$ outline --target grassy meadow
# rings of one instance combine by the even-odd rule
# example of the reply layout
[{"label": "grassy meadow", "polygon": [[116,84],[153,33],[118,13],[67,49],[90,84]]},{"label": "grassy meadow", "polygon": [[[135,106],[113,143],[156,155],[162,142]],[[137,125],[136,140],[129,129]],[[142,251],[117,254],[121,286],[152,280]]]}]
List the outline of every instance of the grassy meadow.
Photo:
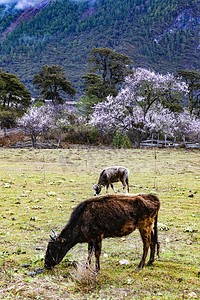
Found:
[{"label": "grassy meadow", "polygon": [[[76,146],[70,149],[44,150],[0,148],[0,299],[129,299],[200,299],[200,151],[196,150],[174,149],[127,149],[89,148]],[[74,207],[81,201],[93,196],[92,183],[97,182],[99,173],[102,168],[110,165],[122,165],[130,169],[130,193],[156,193],[161,201],[161,209],[159,215],[159,239],[161,244],[160,257],[156,259],[153,265],[138,272],[135,270],[142,254],[142,244],[138,229],[127,237],[104,239],[101,258],[101,271],[97,274],[92,270],[85,269],[87,254],[87,244],[78,244],[70,250],[61,263],[50,270],[43,270],[44,257],[51,229],[59,233],[66,223]],[[115,187],[121,192],[121,183],[115,183]],[[120,264],[123,259],[128,260],[128,264]],[[104,188],[101,193],[105,192]]]}]

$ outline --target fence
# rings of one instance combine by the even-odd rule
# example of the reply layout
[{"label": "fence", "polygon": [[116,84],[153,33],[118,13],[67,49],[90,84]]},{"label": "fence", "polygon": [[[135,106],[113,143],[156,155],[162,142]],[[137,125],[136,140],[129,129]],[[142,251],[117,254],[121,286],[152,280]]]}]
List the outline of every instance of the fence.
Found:
[{"label": "fence", "polygon": [[166,139],[165,140],[155,139],[151,138],[153,139],[148,139],[143,141],[140,143],[140,147],[156,147],[160,148],[169,147],[181,147],[197,149],[200,148],[200,141],[195,141],[189,142],[185,141],[181,142],[174,141],[170,141]]}]

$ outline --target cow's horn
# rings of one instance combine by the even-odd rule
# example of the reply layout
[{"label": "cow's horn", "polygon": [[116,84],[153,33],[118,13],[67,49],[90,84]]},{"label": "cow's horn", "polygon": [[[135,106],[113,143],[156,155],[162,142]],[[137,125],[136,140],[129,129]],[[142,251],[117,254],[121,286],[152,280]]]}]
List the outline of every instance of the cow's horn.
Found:
[{"label": "cow's horn", "polygon": [[51,229],[51,230],[55,236],[56,238],[57,236],[57,232],[56,234],[55,230]]},{"label": "cow's horn", "polygon": [[57,236],[57,233],[52,229],[53,234],[56,236]]},{"label": "cow's horn", "polygon": [[56,238],[51,236],[50,234],[50,238],[54,241],[56,240]]}]

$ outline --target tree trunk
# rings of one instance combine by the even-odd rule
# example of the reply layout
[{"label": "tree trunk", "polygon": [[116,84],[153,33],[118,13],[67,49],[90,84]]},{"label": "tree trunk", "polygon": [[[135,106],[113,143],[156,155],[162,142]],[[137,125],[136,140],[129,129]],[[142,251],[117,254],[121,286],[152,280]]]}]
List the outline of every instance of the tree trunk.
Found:
[{"label": "tree trunk", "polygon": [[141,134],[140,130],[137,130],[137,134],[136,147],[140,148],[141,140]]},{"label": "tree trunk", "polygon": [[36,136],[32,135],[31,134],[32,146],[34,148],[36,148]]}]

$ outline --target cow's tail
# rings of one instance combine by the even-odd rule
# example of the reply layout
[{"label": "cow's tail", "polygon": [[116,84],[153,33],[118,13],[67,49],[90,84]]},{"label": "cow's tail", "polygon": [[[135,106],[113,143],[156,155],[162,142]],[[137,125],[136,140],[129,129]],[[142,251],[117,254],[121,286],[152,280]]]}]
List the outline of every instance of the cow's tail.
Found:
[{"label": "cow's tail", "polygon": [[158,240],[158,229],[157,225],[158,219],[158,212],[155,217],[154,226],[154,238],[155,244],[157,247],[157,255],[159,258],[160,243]]}]

